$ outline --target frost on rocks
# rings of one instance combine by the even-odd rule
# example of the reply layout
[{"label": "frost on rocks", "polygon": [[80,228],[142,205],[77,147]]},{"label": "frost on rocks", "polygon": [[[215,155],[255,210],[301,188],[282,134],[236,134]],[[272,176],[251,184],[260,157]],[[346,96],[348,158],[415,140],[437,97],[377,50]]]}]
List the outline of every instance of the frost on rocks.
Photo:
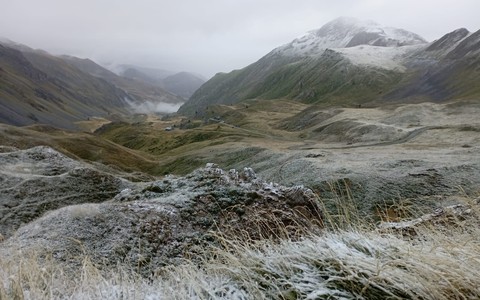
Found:
[{"label": "frost on rocks", "polygon": [[[424,226],[428,224],[437,226],[439,225],[451,223],[453,224],[467,216],[472,214],[472,205],[457,204],[455,205],[449,206],[441,208],[437,208],[434,212],[427,214],[415,219],[405,221],[395,222],[383,222],[378,225],[378,229],[381,231],[396,231],[411,235],[415,235],[416,231],[419,227]],[[477,206],[479,201],[475,200],[473,205]]]},{"label": "frost on rocks", "polygon": [[[48,213],[42,217],[20,228],[14,236],[4,242],[6,251],[11,247],[20,247],[24,249],[36,248],[46,253],[51,253],[56,259],[70,264],[83,254],[89,255],[95,263],[111,265],[121,261],[147,275],[151,271],[163,266],[181,263],[185,257],[195,259],[208,245],[215,244],[219,234],[228,238],[245,238],[252,240],[283,237],[296,238],[303,232],[322,228],[322,222],[318,197],[311,190],[301,186],[289,187],[261,181],[250,167],[239,172],[235,170],[225,171],[214,164],[208,164],[205,168],[199,169],[184,177],[169,176],[157,181],[146,183],[139,183],[118,189],[116,196],[109,201],[98,204],[84,204],[65,207]],[[65,190],[65,195],[71,191]]]},{"label": "frost on rocks", "polygon": [[98,170],[93,166],[72,159],[46,146],[39,146],[24,150],[3,148],[0,155],[0,233],[7,237],[11,235],[20,226],[34,220],[48,211],[70,205],[84,203],[99,203],[110,199],[118,193],[127,183],[118,177]]}]

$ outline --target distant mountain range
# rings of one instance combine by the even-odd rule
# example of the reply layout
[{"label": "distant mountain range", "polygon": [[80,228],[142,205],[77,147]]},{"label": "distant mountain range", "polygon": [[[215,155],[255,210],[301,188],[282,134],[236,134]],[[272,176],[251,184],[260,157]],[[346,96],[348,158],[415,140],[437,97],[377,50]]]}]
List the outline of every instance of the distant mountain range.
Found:
[{"label": "distant mountain range", "polygon": [[242,69],[216,75],[195,92],[190,99],[178,111],[189,116],[203,116],[210,105],[219,104],[233,104],[249,99],[288,99],[325,106],[335,105],[342,106],[377,105],[384,103],[432,101],[439,102],[455,99],[476,97],[480,96],[480,31],[472,33],[465,29],[458,29],[431,43],[414,33],[405,30],[382,26],[372,21],[363,21],[343,17],[332,21],[300,38],[275,49],[256,62]]},{"label": "distant mountain range", "polygon": [[[118,75],[97,64],[91,60],[68,56],[54,56],[42,50],[35,50],[27,46],[7,40],[0,40],[0,122],[8,124],[20,126],[40,123],[68,129],[77,129],[76,122],[85,120],[91,117],[106,117],[111,120],[133,113],[146,104],[150,107],[164,107],[157,104],[166,104],[171,109],[175,110],[186,100],[180,96],[184,82],[182,73],[176,77],[171,76],[171,86],[178,87],[174,92],[168,91],[164,86],[148,80],[134,79]],[[192,87],[188,86],[187,93],[193,92]]]},{"label": "distant mountain range", "polygon": [[417,34],[405,30],[382,26],[371,21],[362,21],[350,18],[339,18],[328,23],[322,27],[273,50],[256,62],[242,69],[216,75],[208,81],[196,74],[185,72],[176,73],[164,70],[122,64],[113,72],[90,60],[69,56],[57,56],[10,41],[0,40],[0,122],[19,126],[40,123],[68,129],[77,129],[76,122],[93,117],[121,118],[134,112],[149,112],[155,109],[172,112],[180,106],[179,113],[193,117],[204,117],[209,107],[218,104],[234,104],[251,99],[286,99],[323,106],[376,106],[388,103],[410,103],[428,101],[440,102],[457,99],[471,99],[480,97],[480,31],[472,33],[463,28],[453,31],[430,44]]},{"label": "distant mountain range", "polygon": [[176,73],[171,71],[159,69],[142,67],[131,65],[121,65],[117,68],[119,74],[124,77],[136,80],[147,82],[156,86],[159,86],[172,93],[188,100],[198,88],[206,82],[206,79],[201,75],[188,72],[180,72]]}]

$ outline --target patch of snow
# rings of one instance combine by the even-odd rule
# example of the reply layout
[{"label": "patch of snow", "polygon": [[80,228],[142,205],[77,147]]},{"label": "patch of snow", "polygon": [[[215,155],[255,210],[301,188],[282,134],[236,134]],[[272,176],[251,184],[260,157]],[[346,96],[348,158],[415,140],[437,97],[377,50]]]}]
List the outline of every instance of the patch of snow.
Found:
[{"label": "patch of snow", "polygon": [[416,34],[405,30],[392,27],[385,27],[381,29],[384,36],[397,41],[402,45],[415,45],[422,44],[419,39],[419,36]]},{"label": "patch of snow", "polygon": [[359,46],[348,48],[343,48],[331,49],[339,53],[340,53],[352,63],[356,65],[364,65],[371,66],[383,69],[400,71],[403,72],[407,69],[402,64],[405,57],[409,54],[425,46],[419,45],[396,47],[382,47],[366,45]]},{"label": "patch of snow", "polygon": [[389,27],[384,27],[372,21],[364,21],[353,18],[342,17],[326,24],[320,29],[308,32],[305,36],[298,38],[293,41],[274,50],[273,52],[287,56],[320,56],[326,49],[335,48],[346,48],[355,36],[362,33],[369,34],[377,34],[378,38],[368,42],[372,43],[380,39],[387,41],[388,46],[411,45],[426,44],[425,40],[416,34],[405,30]]}]

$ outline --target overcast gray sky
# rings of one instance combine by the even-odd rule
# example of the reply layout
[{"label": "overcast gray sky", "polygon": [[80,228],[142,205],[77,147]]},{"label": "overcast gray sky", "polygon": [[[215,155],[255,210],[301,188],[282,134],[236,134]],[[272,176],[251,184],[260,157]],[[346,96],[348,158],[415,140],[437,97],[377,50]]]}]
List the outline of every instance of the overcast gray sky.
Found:
[{"label": "overcast gray sky", "polygon": [[480,30],[480,0],[312,0],[99,0],[0,0],[0,36],[57,54],[67,54],[91,58],[100,63],[130,63],[179,71],[183,70],[197,72],[207,76],[240,68],[254,62],[274,48],[288,42],[310,30],[316,29],[340,15],[372,20],[384,25],[402,28],[412,31],[431,41],[457,28],[465,27],[471,31]]}]

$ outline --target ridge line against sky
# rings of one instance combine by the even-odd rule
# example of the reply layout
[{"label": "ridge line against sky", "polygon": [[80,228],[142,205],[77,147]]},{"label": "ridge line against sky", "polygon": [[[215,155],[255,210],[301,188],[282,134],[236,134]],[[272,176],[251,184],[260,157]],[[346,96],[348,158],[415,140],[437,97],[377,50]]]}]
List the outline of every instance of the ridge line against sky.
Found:
[{"label": "ridge line against sky", "polygon": [[104,65],[134,64],[178,71],[193,71],[209,77],[218,72],[226,72],[243,67],[254,62],[273,49],[290,41],[340,16],[347,16],[374,21],[386,26],[401,28],[414,32],[431,41],[453,30],[464,27],[473,32],[480,29],[480,1],[476,0],[402,0],[339,0],[335,1],[317,0],[206,0],[202,1],[194,0],[163,1],[145,0],[130,1],[124,0],[90,0],[76,1],[54,0],[0,0],[2,8],[0,12],[0,36],[32,47],[46,50],[54,54],[65,54],[92,59]]}]

